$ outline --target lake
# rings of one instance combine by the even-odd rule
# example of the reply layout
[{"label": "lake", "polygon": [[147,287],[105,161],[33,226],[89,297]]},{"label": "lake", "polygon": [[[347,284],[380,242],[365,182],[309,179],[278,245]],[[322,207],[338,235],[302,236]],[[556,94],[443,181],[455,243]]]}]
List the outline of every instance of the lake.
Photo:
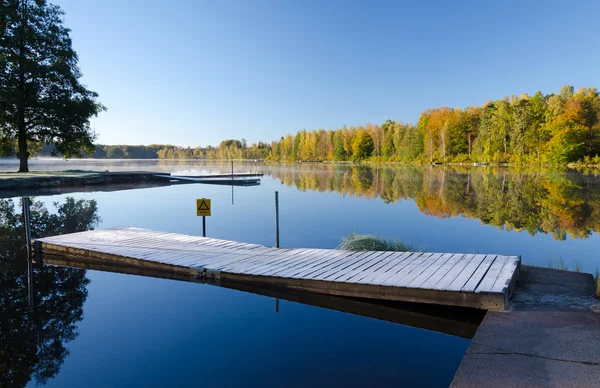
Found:
[{"label": "lake", "polygon": [[[0,380],[20,386],[45,382],[47,386],[367,386],[448,386],[468,346],[469,339],[281,299],[276,313],[275,298],[207,285],[97,271],[47,266],[35,272],[38,306],[33,311],[23,307],[27,297],[18,201],[1,200],[3,236],[0,334]],[[39,234],[55,234],[97,227],[132,226],[201,236],[202,222],[195,214],[195,198],[207,197],[212,199],[212,216],[207,219],[207,236],[274,246],[274,191],[279,191],[281,247],[335,248],[343,237],[352,231],[399,239],[426,251],[522,255],[524,264],[578,266],[591,273],[600,266],[598,228],[600,224],[600,182],[598,176],[570,171],[554,171],[535,169],[511,170],[504,168],[387,165],[381,167],[337,164],[266,165],[261,163],[234,163],[235,172],[264,172],[260,187],[185,185],[111,192],[76,193],[35,198],[33,229]],[[229,173],[230,164],[183,161],[32,160],[31,170],[148,170],[180,174]],[[0,170],[17,170],[14,162],[0,161]]]}]

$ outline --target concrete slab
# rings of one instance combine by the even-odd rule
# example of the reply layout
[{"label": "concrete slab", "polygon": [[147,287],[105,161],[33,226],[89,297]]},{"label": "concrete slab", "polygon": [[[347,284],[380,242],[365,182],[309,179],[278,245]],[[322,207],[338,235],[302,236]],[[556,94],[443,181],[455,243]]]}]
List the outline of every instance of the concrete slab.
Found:
[{"label": "concrete slab", "polygon": [[451,386],[456,387],[593,387],[600,386],[600,314],[596,313],[598,300],[593,297],[594,285],[592,275],[549,269],[523,266],[520,278],[516,287],[511,312],[488,312],[470,345]]},{"label": "concrete slab", "polygon": [[594,296],[595,288],[594,280],[592,274],[572,272],[561,270],[528,266],[522,266],[512,299],[510,309],[517,311],[587,311],[592,305],[600,303]]}]

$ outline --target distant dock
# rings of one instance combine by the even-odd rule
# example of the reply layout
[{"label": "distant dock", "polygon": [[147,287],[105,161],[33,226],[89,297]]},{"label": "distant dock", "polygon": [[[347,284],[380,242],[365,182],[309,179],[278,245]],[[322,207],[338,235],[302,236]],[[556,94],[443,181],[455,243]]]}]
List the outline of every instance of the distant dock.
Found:
[{"label": "distant dock", "polygon": [[221,174],[197,176],[178,176],[167,174],[155,174],[154,178],[172,182],[185,183],[199,183],[216,185],[241,186],[254,186],[260,184],[260,179],[254,178],[246,178],[250,176],[262,176],[262,174]]},{"label": "distant dock", "polygon": [[175,176],[168,173],[161,173],[145,171],[104,172],[86,171],[65,171],[63,172],[48,172],[14,173],[0,172],[0,198],[7,198],[20,196],[43,195],[50,195],[83,191],[115,191],[129,189],[165,186],[176,184],[191,184],[196,183],[235,186],[252,186],[260,184],[260,177],[264,174],[243,173],[190,176]]},{"label": "distant dock", "polygon": [[283,249],[244,243],[133,228],[114,228],[44,238],[36,240],[36,248],[42,258],[46,255],[67,255],[91,262],[114,264],[179,274],[219,282],[224,280],[250,284],[266,285],[321,294],[379,300],[389,300],[477,308],[488,310],[505,310],[519,272],[520,258],[515,256],[414,252],[360,252],[324,249]]}]

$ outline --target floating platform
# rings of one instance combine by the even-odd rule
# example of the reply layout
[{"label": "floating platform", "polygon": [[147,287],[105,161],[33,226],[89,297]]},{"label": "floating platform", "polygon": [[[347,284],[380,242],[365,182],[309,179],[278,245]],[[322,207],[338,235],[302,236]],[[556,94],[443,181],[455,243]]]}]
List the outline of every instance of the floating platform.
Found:
[{"label": "floating platform", "polygon": [[234,174],[228,173],[222,173],[221,174],[217,174],[195,175],[185,175],[182,177],[191,178],[226,178],[231,179],[232,177],[235,178],[240,178],[259,177],[263,177],[265,173],[232,173]]},{"label": "floating platform", "polygon": [[349,251],[325,249],[282,249],[253,244],[125,227],[91,231],[39,239],[35,243],[36,251],[43,261],[44,255],[74,257],[84,261],[132,267],[182,275],[217,283],[225,281],[277,287],[293,290],[340,296],[477,308],[488,310],[505,310],[519,273],[521,257],[490,254],[470,254],[415,252]]},{"label": "floating platform", "polygon": [[260,185],[260,179],[233,179],[231,175],[227,177],[223,176],[217,176],[214,178],[200,178],[188,176],[180,176],[170,175],[156,174],[153,178],[164,179],[171,182],[188,183],[197,183],[218,185],[237,186],[253,186]]}]

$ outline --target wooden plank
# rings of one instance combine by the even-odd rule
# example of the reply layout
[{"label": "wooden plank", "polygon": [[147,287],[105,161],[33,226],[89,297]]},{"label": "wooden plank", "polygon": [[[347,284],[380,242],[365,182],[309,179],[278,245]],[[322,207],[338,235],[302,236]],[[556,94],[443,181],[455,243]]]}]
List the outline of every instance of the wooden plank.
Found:
[{"label": "wooden plank", "polygon": [[303,253],[298,250],[294,249],[286,249],[288,250],[276,251],[271,254],[267,255],[260,255],[250,260],[238,261],[228,265],[220,269],[222,271],[233,271],[242,273],[248,270],[265,265],[265,263],[281,260],[286,257],[292,258]]},{"label": "wooden plank", "polygon": [[463,254],[444,254],[437,260],[420,274],[407,284],[407,287],[420,288],[425,288],[421,287],[425,282],[431,279],[432,282],[436,282],[458,261],[462,258]]},{"label": "wooden plank", "polygon": [[341,256],[347,253],[343,251],[333,252],[330,250],[322,250],[325,251],[316,257],[314,256],[309,256],[302,260],[296,262],[289,266],[285,268],[270,272],[272,276],[286,277],[288,276],[292,277],[304,271],[319,265],[325,265]]},{"label": "wooden plank", "polygon": [[350,272],[335,279],[337,281],[347,282],[359,275],[365,276],[370,273],[372,269],[394,253],[396,253],[392,251],[388,252],[382,252],[382,254],[376,256],[372,256],[369,261],[367,260]]},{"label": "wooden plank", "polygon": [[442,279],[447,276],[450,271],[454,270],[455,267],[461,263],[468,262],[467,255],[461,254],[454,254],[443,264],[428,278],[424,281],[419,284],[410,284],[416,288],[429,289],[442,289],[440,288],[434,287],[434,285],[439,284]]},{"label": "wooden plank", "polygon": [[475,290],[475,293],[484,292],[491,292],[494,284],[498,278],[503,267],[508,257],[498,255],[483,278]]},{"label": "wooden plank", "polygon": [[279,276],[280,272],[303,266],[307,262],[311,262],[318,261],[321,256],[325,256],[328,254],[327,250],[317,249],[306,249],[306,250],[299,251],[291,257],[283,260],[277,260],[266,264],[251,271],[255,274],[274,276]]},{"label": "wooden plank", "polygon": [[374,254],[376,252],[368,251],[362,251],[364,252],[359,252],[355,255],[347,256],[342,256],[339,260],[334,260],[331,264],[307,273],[301,277],[305,278],[309,278],[315,280],[323,280],[333,274],[338,274],[346,270],[354,264]]},{"label": "wooden plank", "polygon": [[226,254],[216,258],[214,258],[209,261],[205,262],[202,266],[210,266],[213,270],[218,270],[218,267],[225,266],[230,266],[234,263],[243,261],[246,262],[254,259],[255,258],[262,258],[263,260],[267,258],[272,254],[276,253],[281,254],[283,250],[279,250],[275,248],[264,247],[256,249],[250,250],[245,250],[231,251]]},{"label": "wooden plank", "polygon": [[[283,257],[275,256],[272,260],[265,262],[251,269],[253,274],[257,274],[275,276],[276,273],[282,270],[293,268],[296,266],[300,266],[306,261],[313,261],[315,256],[326,255],[327,251],[319,249],[314,248],[310,249],[296,249],[291,251],[287,256]],[[246,273],[250,273],[247,270]]]},{"label": "wooden plank", "polygon": [[372,261],[379,261],[382,255],[386,254],[386,252],[382,252],[372,251],[370,255],[367,255],[351,263],[348,263],[340,267],[339,271],[331,270],[328,275],[327,273],[321,275],[320,279],[331,281],[335,280],[340,281],[339,279],[343,277],[352,276],[352,275],[356,269],[367,264],[367,265]]},{"label": "wooden plank", "polygon": [[421,274],[428,269],[433,265],[439,261],[446,262],[453,254],[448,254],[434,253],[428,258],[414,268],[408,273],[404,276],[396,280],[394,283],[395,286],[409,287],[409,284]]},{"label": "wooden plank", "polygon": [[291,277],[296,277],[303,273],[309,272],[328,265],[335,261],[340,257],[347,255],[347,252],[343,251],[329,251],[325,250],[324,254],[316,260],[314,256],[310,256],[305,259],[295,262],[294,265],[289,268],[283,269],[277,269],[276,271],[268,272],[266,274],[272,273],[272,276],[284,277],[282,276]]},{"label": "wooden plank", "polygon": [[259,260],[264,261],[277,254],[281,255],[288,251],[291,251],[291,249],[280,249],[276,248],[262,247],[264,248],[249,250],[241,253],[237,256],[210,263],[210,269],[217,271],[221,271],[226,268],[231,267],[236,263],[240,265],[250,265],[255,262]]},{"label": "wooden plank", "polygon": [[411,262],[399,271],[385,280],[379,283],[382,285],[398,285],[399,281],[406,276],[411,273],[414,269],[419,267],[423,265],[426,261],[432,258],[437,259],[442,254],[436,253],[424,253],[417,257]]},{"label": "wooden plank", "polygon": [[465,284],[461,289],[462,292],[474,292],[475,288],[478,286],[484,275],[485,275],[489,268],[496,258],[497,255],[486,255],[477,268],[472,274]]},{"label": "wooden plank", "polygon": [[[466,255],[449,270],[437,283],[429,282],[423,285],[423,288],[430,288],[443,290],[444,289],[459,291],[466,283],[486,255],[480,255],[470,254]],[[456,282],[455,288],[451,288],[455,282]]]},{"label": "wooden plank", "polygon": [[508,289],[512,276],[515,272],[519,264],[519,260],[515,257],[508,257],[497,279],[491,289],[492,292],[504,292]]},{"label": "wooden plank", "polygon": [[371,283],[375,279],[381,276],[404,261],[414,254],[414,252],[394,252],[394,253],[377,265],[368,273],[363,275],[365,276],[355,277],[352,282]]},{"label": "wooden plank", "polygon": [[365,254],[363,252],[341,251],[340,250],[341,254],[337,254],[333,257],[328,260],[324,260],[320,262],[310,266],[308,266],[290,277],[297,278],[312,278],[324,272],[328,271],[332,268],[354,259],[357,257],[361,257]]},{"label": "wooden plank", "polygon": [[210,265],[211,270],[218,271],[231,271],[235,270],[242,271],[253,266],[260,265],[266,261],[275,257],[288,254],[293,249],[283,249],[279,250],[275,249],[276,250],[255,253],[251,251],[243,254],[238,257],[233,257],[230,259],[225,259]]},{"label": "wooden plank", "polygon": [[372,279],[368,280],[360,281],[368,284],[379,285],[384,281],[390,278],[396,274],[401,271],[413,262],[424,255],[427,257],[431,255],[430,253],[416,252],[407,256],[402,260],[395,262],[389,263],[392,265],[385,272],[379,271],[380,273]]}]

